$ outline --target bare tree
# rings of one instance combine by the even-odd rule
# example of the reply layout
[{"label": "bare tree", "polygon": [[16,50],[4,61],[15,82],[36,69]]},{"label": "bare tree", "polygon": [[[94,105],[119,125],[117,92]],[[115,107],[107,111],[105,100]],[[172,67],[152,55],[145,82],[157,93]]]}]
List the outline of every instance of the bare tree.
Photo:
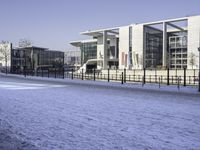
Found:
[{"label": "bare tree", "polygon": [[197,57],[192,51],[189,56],[189,64],[192,66],[192,70],[193,68],[196,64],[197,62],[196,57]]},{"label": "bare tree", "polygon": [[8,71],[8,63],[10,60],[11,50],[10,52],[9,42],[7,41],[2,41],[0,47],[0,60],[4,62],[5,62],[6,71],[6,75]]}]

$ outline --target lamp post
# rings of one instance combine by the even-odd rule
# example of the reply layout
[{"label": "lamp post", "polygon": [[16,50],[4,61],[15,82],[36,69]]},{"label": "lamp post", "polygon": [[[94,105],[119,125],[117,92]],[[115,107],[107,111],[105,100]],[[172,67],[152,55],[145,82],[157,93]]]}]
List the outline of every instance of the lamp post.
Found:
[{"label": "lamp post", "polygon": [[199,80],[198,85],[198,90],[200,93],[200,47],[198,48],[199,54],[199,69],[198,82]]}]

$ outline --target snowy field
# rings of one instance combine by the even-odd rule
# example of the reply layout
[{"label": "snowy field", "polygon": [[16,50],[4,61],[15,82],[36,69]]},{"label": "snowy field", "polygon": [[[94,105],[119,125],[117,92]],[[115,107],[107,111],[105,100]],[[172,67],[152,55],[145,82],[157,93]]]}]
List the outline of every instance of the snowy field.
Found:
[{"label": "snowy field", "polygon": [[22,150],[108,150],[116,149],[117,150],[146,150],[150,149],[155,150],[174,150],[200,150],[200,94],[172,92],[144,90],[125,89],[122,90],[112,87],[107,88],[90,85],[92,86],[62,83],[60,82],[31,80],[15,77],[7,77],[0,75],[0,150],[13,150],[17,149]]}]

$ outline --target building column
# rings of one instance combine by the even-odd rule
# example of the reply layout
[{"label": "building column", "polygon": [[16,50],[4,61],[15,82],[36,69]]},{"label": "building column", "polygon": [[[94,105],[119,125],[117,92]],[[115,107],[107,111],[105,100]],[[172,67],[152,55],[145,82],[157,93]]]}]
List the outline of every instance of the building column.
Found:
[{"label": "building column", "polygon": [[107,42],[107,31],[103,31],[103,48],[104,46],[103,51],[104,55],[103,60],[103,69],[107,69],[107,62],[108,64],[107,59],[107,47],[108,49]]},{"label": "building column", "polygon": [[167,66],[167,23],[165,22],[163,22],[163,61],[162,59],[163,63],[163,67],[166,68]]}]

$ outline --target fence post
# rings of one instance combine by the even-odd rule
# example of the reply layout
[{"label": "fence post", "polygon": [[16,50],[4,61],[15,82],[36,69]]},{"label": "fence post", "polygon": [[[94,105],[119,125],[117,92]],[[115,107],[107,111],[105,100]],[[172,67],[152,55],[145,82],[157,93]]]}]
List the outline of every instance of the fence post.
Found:
[{"label": "fence post", "polygon": [[123,71],[122,74],[121,77],[122,75],[121,80],[121,84],[125,83],[124,82],[123,76],[124,78]]},{"label": "fence post", "polygon": [[117,67],[116,70],[116,74],[115,79],[117,82]]},{"label": "fence post", "polygon": [[55,71],[55,79],[57,76],[56,67],[54,71]]},{"label": "fence post", "polygon": [[48,79],[49,77],[49,67],[48,69]]},{"label": "fence post", "polygon": [[124,68],[124,83],[126,83],[126,68]]},{"label": "fence post", "polygon": [[144,86],[145,82],[145,77],[143,75],[142,80],[142,88]]},{"label": "fence post", "polygon": [[24,75],[26,78],[26,66],[24,66]]},{"label": "fence post", "polygon": [[146,84],[146,68],[144,68],[144,72],[143,79],[143,84]]},{"label": "fence post", "polygon": [[179,91],[180,89],[180,78],[178,76],[178,84],[177,87]]},{"label": "fence post", "polygon": [[83,79],[83,68],[82,70],[82,81]]},{"label": "fence post", "polygon": [[155,83],[157,83],[157,69],[155,67]]},{"label": "fence post", "polygon": [[194,70],[194,74],[193,79],[195,85],[195,68]]},{"label": "fence post", "polygon": [[43,68],[41,68],[42,72],[42,78],[43,76]]},{"label": "fence post", "polygon": [[63,66],[63,80],[65,77],[65,68]]},{"label": "fence post", "polygon": [[36,75],[38,78],[38,69],[36,69]]},{"label": "fence post", "polygon": [[186,68],[184,66],[184,86],[186,86]]},{"label": "fence post", "polygon": [[96,80],[95,73],[95,67],[94,70],[94,82]]},{"label": "fence post", "polygon": [[169,85],[169,68],[167,68],[167,85]]},{"label": "fence post", "polygon": [[110,82],[110,76],[109,73],[110,75],[110,70],[108,68],[108,82]]},{"label": "fence post", "polygon": [[70,74],[72,74],[71,78],[73,81],[74,76],[73,78],[73,67],[71,71],[72,73]]},{"label": "fence post", "polygon": [[8,68],[6,64],[6,76],[8,73]]},{"label": "fence post", "polygon": [[160,76],[159,79],[159,87],[160,89],[161,80]]}]

